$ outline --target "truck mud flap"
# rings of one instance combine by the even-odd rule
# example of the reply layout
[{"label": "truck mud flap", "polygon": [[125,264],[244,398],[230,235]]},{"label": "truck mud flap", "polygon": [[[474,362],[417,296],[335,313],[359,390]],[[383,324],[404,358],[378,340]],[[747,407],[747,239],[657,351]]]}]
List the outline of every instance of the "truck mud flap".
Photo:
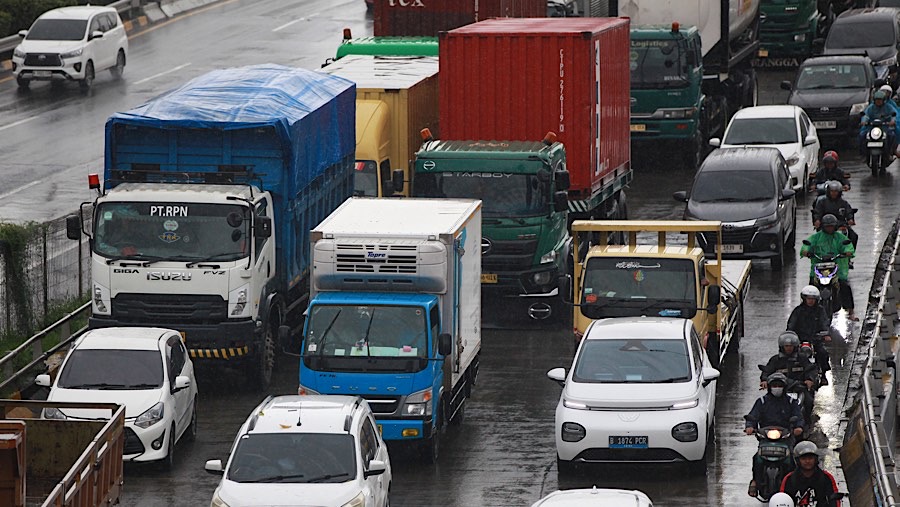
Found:
[{"label": "truck mud flap", "polygon": [[249,355],[249,347],[246,346],[242,347],[238,347],[211,349],[189,349],[189,352],[191,359],[220,359],[229,360]]}]

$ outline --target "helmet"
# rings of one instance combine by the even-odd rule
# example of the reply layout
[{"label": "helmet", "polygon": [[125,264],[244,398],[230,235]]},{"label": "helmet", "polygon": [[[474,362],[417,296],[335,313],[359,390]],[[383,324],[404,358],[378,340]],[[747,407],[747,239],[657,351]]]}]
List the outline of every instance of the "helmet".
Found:
[{"label": "helmet", "polygon": [[799,458],[806,455],[815,455],[818,459],[818,448],[816,444],[810,441],[804,441],[797,444],[794,449],[794,453],[795,457]]},{"label": "helmet", "polygon": [[826,214],[821,220],[821,226],[824,227],[828,226],[837,227],[838,221],[835,215],[831,214]]},{"label": "helmet", "polygon": [[768,507],[795,507],[795,503],[793,499],[789,494],[782,492],[777,493],[773,494],[768,503]]},{"label": "helmet", "polygon": [[783,384],[785,386],[787,386],[787,377],[783,373],[777,372],[769,375],[766,380],[768,386],[771,388],[771,385],[776,382]]},{"label": "helmet", "polygon": [[779,335],[778,340],[778,346],[780,351],[783,351],[783,347],[787,345],[791,345],[795,347],[798,347],[800,343],[798,335],[792,331],[784,331]]},{"label": "helmet", "polygon": [[873,96],[873,100],[886,100],[887,96],[887,95],[884,91],[880,90],[877,90]]},{"label": "helmet", "polygon": [[891,86],[887,84],[883,84],[879,89],[879,91],[884,91],[888,97],[892,96],[893,94],[893,90]]},{"label": "helmet", "polygon": [[801,291],[801,298],[811,298],[820,299],[821,295],[819,289],[811,285],[806,285]]},{"label": "helmet", "polygon": [[824,153],[822,161],[823,161],[823,164],[827,162],[832,162],[836,164],[838,163],[839,159],[837,152],[831,150]]},{"label": "helmet", "polygon": [[831,180],[826,183],[826,191],[829,193],[835,191],[842,195],[843,188],[842,184],[838,181]]}]

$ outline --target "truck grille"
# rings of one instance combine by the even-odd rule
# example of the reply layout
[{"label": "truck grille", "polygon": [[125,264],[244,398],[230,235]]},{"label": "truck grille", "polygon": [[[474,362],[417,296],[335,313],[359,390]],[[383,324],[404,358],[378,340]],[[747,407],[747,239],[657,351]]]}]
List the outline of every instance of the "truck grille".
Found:
[{"label": "truck grille", "polygon": [[520,270],[527,270],[533,267],[534,258],[538,244],[538,240],[524,240],[494,241],[484,237],[482,247],[482,270],[487,273]]},{"label": "truck grille", "polygon": [[335,253],[336,259],[336,272],[343,273],[374,273],[417,274],[417,247],[413,245],[374,245],[352,244],[337,244]]},{"label": "truck grille", "polygon": [[27,53],[24,61],[24,65],[29,66],[42,67],[40,66],[53,67],[61,66],[61,61],[58,53]]},{"label": "truck grille", "polygon": [[214,295],[208,296],[160,294],[120,294],[112,299],[112,317],[118,321],[146,324],[206,324],[223,322],[227,317],[227,303],[223,298]]},{"label": "truck grille", "polygon": [[139,454],[144,453],[145,449],[140,439],[132,429],[126,426],[125,431],[123,453],[124,455]]},{"label": "truck grille", "polygon": [[399,405],[399,397],[385,396],[365,396],[363,397],[369,404],[371,409],[374,414],[392,414],[396,412]]}]

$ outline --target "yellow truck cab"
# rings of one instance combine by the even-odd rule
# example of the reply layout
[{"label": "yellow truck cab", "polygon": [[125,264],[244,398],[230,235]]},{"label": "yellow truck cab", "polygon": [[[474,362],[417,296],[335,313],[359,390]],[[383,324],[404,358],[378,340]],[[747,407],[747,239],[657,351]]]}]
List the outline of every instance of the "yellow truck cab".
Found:
[{"label": "yellow truck cab", "polygon": [[388,197],[397,195],[408,196],[411,186],[410,164],[422,142],[420,131],[427,127],[433,134],[438,132],[438,57],[350,55],[339,59],[322,68],[323,72],[343,77],[357,84],[356,120],[356,166],[354,194],[359,196]]},{"label": "yellow truck cab", "polygon": [[[750,260],[723,261],[720,254],[709,260],[697,243],[697,234],[704,234],[721,251],[721,221],[576,221],[572,223],[573,246],[574,330],[579,341],[592,320],[615,317],[654,316],[691,319],[708,353],[711,364],[717,369],[728,351],[736,351],[743,333],[744,318],[743,303],[749,290]],[[667,235],[687,236],[687,242],[668,244]],[[650,233],[647,240],[641,235],[640,242],[638,233]],[[584,246],[589,238],[594,246]],[[623,244],[608,244],[610,239]]]}]

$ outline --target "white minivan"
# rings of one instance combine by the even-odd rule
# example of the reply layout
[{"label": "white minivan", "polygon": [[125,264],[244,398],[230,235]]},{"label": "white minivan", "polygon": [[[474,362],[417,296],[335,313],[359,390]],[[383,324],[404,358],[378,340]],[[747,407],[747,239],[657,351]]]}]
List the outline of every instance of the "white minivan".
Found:
[{"label": "white minivan", "polygon": [[97,72],[108,69],[114,77],[121,77],[127,60],[128,46],[126,31],[116,10],[110,7],[92,6],[75,6],[55,9],[42,14],[32,25],[30,29],[18,32],[24,41],[15,48],[12,61],[14,75],[20,88],[28,88],[31,82],[37,80],[60,82],[67,80],[78,81],[83,90],[91,87]]}]

